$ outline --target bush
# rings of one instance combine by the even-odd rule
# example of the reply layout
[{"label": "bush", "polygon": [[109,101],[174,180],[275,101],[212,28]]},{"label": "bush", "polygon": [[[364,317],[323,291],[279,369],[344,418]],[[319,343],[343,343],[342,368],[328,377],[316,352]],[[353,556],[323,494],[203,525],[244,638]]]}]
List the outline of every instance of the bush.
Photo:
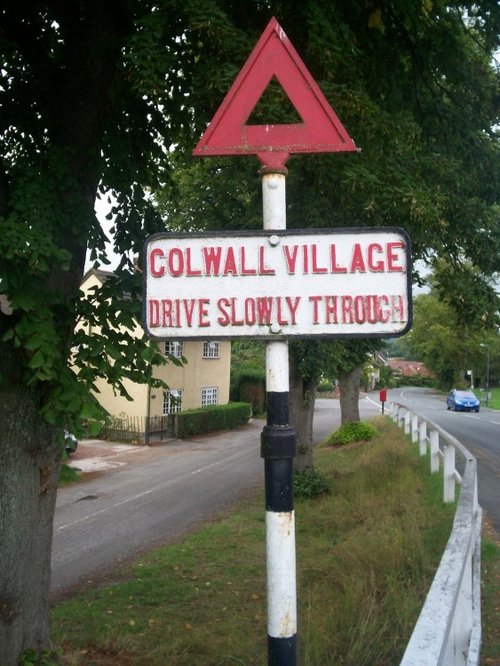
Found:
[{"label": "bush", "polygon": [[335,386],[334,385],[330,380],[323,380],[318,383],[317,390],[319,392],[323,392],[330,391],[334,390]]},{"label": "bush", "polygon": [[307,468],[303,470],[294,470],[293,478],[294,482],[294,495],[296,498],[309,499],[328,492],[329,490],[327,483],[323,476],[317,473],[314,469]]},{"label": "bush", "polygon": [[177,437],[183,439],[210,432],[221,430],[229,430],[247,423],[251,415],[251,407],[248,403],[238,402],[225,405],[215,405],[192,410],[187,410],[176,414],[177,428]]},{"label": "bush", "polygon": [[405,377],[396,375],[392,377],[393,381],[392,386],[410,386],[425,387],[434,388],[436,385],[436,379],[428,377],[415,376]]},{"label": "bush", "polygon": [[371,424],[363,422],[354,422],[352,423],[345,423],[336,431],[330,435],[326,441],[327,444],[332,445],[345,445],[357,441],[363,441],[372,439],[377,433],[376,428]]},{"label": "bush", "polygon": [[80,476],[78,470],[62,462],[60,469],[59,478],[59,484],[62,485],[72,483],[79,480]]}]

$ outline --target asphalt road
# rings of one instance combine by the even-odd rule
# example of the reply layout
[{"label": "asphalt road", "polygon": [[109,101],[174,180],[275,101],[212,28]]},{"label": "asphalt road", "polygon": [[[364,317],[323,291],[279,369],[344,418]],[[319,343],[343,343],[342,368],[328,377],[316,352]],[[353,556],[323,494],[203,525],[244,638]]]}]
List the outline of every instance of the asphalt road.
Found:
[{"label": "asphalt road", "polygon": [[389,392],[388,399],[396,401],[414,409],[440,426],[460,441],[477,459],[478,471],[478,500],[497,532],[500,532],[500,412],[481,406],[480,413],[460,412],[448,411],[446,405],[446,396],[428,389],[416,388],[406,388]]},{"label": "asphalt road", "polygon": [[[96,580],[112,572],[121,564],[134,558],[158,544],[171,542],[188,530],[221,513],[250,491],[263,485],[263,462],[260,456],[260,434],[265,421],[253,420],[246,426],[231,432],[174,443],[115,456],[113,462],[122,464],[87,481],[59,489],[54,522],[51,593],[53,600],[72,590],[94,584]],[[338,400],[317,400],[314,423],[314,442],[320,441],[340,424],[340,409]],[[379,412],[379,405],[368,399],[361,399],[360,404],[362,419]]]},{"label": "asphalt road", "polygon": [[126,560],[136,556],[157,544],[169,541],[222,511],[247,492],[258,485],[262,463],[259,456],[259,440],[262,423],[254,420],[247,426],[230,433],[210,438],[197,438],[187,442],[175,443],[118,456],[116,462],[125,463],[82,483],[59,489],[54,522],[52,569],[52,594],[56,595],[73,587],[93,583],[96,576],[104,575]]}]

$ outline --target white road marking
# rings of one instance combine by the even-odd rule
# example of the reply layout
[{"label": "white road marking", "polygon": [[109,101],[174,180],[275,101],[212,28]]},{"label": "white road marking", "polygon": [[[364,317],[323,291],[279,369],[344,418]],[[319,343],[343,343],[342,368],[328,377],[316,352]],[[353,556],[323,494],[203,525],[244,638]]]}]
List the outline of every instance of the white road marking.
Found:
[{"label": "white road marking", "polygon": [[364,399],[371,403],[381,410],[382,409],[380,403],[379,403],[375,401],[371,398],[368,396],[364,396]]},{"label": "white road marking", "polygon": [[62,530],[68,527],[73,526],[91,519],[96,516],[109,511],[113,509],[147,495],[158,490],[159,486],[155,487],[157,488],[152,488],[145,491],[132,496],[126,498],[109,506],[95,512],[89,514],[75,521],[61,525],[56,530]]}]

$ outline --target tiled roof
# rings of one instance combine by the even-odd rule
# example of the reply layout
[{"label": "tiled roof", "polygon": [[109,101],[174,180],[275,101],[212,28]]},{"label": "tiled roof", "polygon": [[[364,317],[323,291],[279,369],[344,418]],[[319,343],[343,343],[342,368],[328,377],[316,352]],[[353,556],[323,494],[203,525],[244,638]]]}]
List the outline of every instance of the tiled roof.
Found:
[{"label": "tiled roof", "polygon": [[405,376],[411,376],[430,377],[434,375],[422,362],[416,361],[409,361],[401,359],[389,359],[388,361],[389,367],[393,372]]}]

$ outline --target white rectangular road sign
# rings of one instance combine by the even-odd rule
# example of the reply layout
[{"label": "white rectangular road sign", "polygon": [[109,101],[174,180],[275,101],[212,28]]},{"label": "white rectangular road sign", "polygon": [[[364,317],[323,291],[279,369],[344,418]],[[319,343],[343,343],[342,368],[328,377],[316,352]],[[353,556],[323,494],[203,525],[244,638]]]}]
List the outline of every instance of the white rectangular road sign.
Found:
[{"label": "white rectangular road sign", "polygon": [[398,228],[373,228],[325,229],[301,231],[219,232],[215,234],[160,234],[152,236],[145,243],[143,267],[144,275],[144,321],[147,332],[157,339],[188,338],[216,339],[245,337],[272,339],[304,337],[388,337],[402,335],[411,327],[411,273],[410,242],[406,233]]}]

